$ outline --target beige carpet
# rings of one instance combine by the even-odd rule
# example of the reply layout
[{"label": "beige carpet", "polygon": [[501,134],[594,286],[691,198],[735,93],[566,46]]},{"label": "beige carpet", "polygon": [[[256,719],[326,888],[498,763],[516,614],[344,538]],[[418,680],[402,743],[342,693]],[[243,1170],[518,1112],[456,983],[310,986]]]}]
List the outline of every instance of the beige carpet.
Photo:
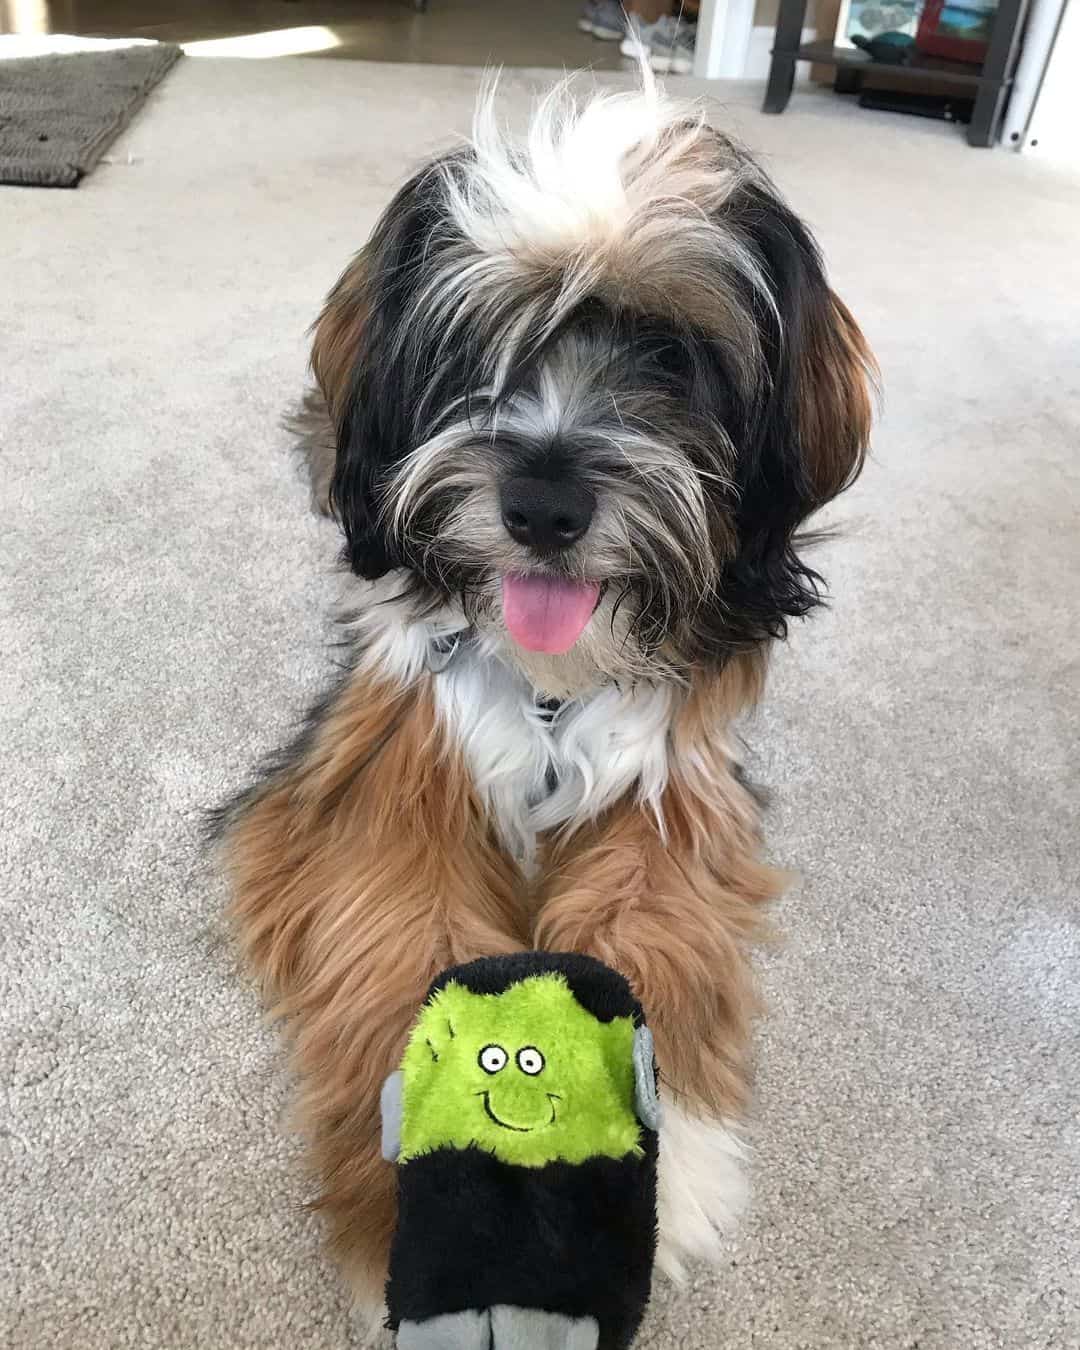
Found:
[{"label": "beige carpet", "polygon": [[[0,1343],[15,1350],[320,1350],[364,1344],[302,1202],[297,1146],[281,1130],[286,1087],[278,1052],[221,939],[221,891],[198,860],[197,811],[242,779],[322,681],[332,533],[311,517],[275,420],[302,381],[306,323],[392,189],[422,153],[465,125],[477,78],[466,71],[313,61],[206,63],[184,61],[77,195],[3,190],[0,391],[0,933]],[[778,656],[769,703],[750,731],[753,772],[773,788],[770,847],[805,876],[777,913],[785,940],[762,961],[771,1013],[760,1034],[753,1209],[724,1269],[658,1292],[643,1344],[656,1350],[1067,1350],[1080,1344],[1080,944],[1078,850],[1080,187],[1039,163],[968,149],[954,129],[859,111],[826,95],[798,94],[782,119],[764,119],[737,89],[728,113],[821,233],[838,284],[864,322],[886,369],[889,402],[871,469],[837,511],[847,536],[821,556],[836,602]],[[507,82],[520,107],[526,80]]]}]

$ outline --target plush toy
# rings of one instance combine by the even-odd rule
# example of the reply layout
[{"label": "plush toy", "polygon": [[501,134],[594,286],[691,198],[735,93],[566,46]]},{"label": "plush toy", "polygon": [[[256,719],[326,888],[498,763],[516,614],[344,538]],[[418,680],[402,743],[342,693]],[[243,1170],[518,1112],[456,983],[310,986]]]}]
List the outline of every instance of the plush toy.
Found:
[{"label": "plush toy", "polygon": [[579,955],[525,953],[481,960],[446,970],[432,984],[409,1039],[400,1070],[387,1079],[383,1092],[383,1153],[398,1164],[399,1217],[387,1286],[388,1325],[397,1330],[400,1350],[620,1350],[629,1345],[647,1304],[656,1243],[657,1081],[651,1034],[625,980],[598,961]]},{"label": "plush toy", "polygon": [[869,38],[856,34],[851,37],[853,44],[869,54],[872,60],[879,63],[895,65],[908,65],[916,53],[915,39],[909,35],[896,31],[888,31]]}]

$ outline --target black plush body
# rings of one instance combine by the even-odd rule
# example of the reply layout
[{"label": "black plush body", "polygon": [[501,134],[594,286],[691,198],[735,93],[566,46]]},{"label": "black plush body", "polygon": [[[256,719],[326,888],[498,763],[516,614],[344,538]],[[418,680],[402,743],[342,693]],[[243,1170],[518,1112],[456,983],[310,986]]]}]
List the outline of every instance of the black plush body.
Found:
[{"label": "black plush body", "polygon": [[390,1326],[396,1328],[401,1320],[421,1321],[448,1312],[504,1304],[540,1308],[574,1317],[594,1316],[600,1327],[599,1350],[625,1350],[639,1326],[648,1299],[655,1248],[657,1135],[644,1130],[646,1158],[619,1161],[601,1157],[579,1165],[552,1163],[538,1170],[512,1166],[479,1149],[436,1151],[407,1165],[407,1184],[399,1189],[399,1223],[392,1251],[387,1296]]}]

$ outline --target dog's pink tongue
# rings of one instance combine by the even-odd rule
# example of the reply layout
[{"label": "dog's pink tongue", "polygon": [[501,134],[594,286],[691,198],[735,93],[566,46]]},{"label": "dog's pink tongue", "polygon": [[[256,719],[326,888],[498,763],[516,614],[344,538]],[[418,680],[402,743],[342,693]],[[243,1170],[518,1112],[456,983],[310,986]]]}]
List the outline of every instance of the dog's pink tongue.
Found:
[{"label": "dog's pink tongue", "polygon": [[599,584],[591,581],[577,582],[540,575],[506,575],[502,584],[503,613],[507,628],[516,642],[526,650],[556,654],[568,651],[582,633],[594,611],[599,593]]}]

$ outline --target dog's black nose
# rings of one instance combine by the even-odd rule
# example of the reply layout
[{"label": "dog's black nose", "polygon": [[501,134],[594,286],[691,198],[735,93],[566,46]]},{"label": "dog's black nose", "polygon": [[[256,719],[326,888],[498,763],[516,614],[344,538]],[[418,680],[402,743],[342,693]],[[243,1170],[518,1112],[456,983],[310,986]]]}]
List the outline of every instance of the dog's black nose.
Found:
[{"label": "dog's black nose", "polygon": [[583,486],[541,478],[522,476],[508,479],[501,488],[502,519],[506,529],[514,540],[541,553],[552,553],[569,547],[585,534],[591,522],[596,503],[594,495]]}]

